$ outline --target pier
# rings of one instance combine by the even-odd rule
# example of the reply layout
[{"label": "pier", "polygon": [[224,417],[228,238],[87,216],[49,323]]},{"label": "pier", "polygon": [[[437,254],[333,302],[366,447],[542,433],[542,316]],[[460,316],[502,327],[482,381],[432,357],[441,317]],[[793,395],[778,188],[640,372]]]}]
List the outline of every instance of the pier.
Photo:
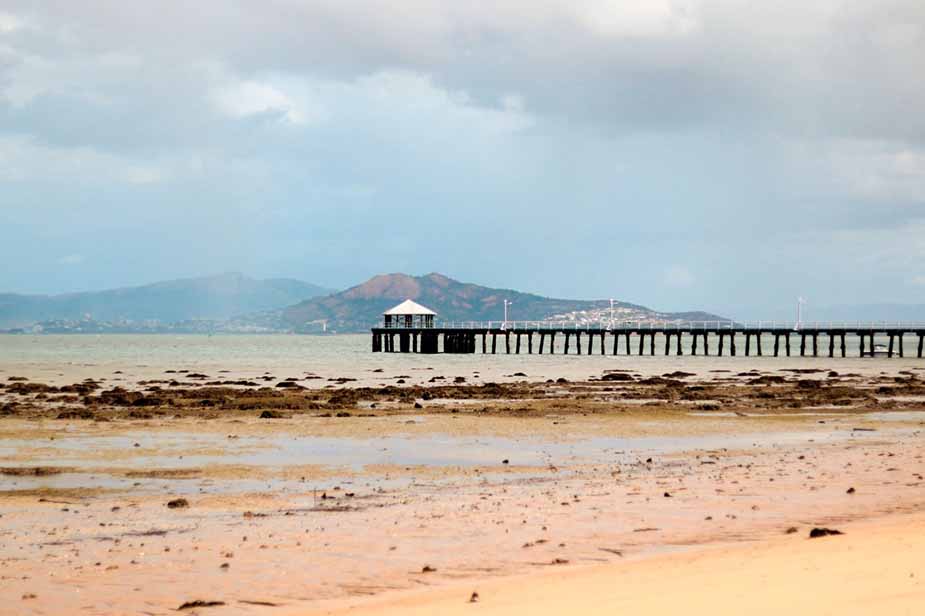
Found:
[{"label": "pier", "polygon": [[372,352],[475,354],[647,355],[741,356],[847,357],[848,339],[856,339],[858,357],[922,357],[925,344],[925,323],[804,323],[800,324],[715,322],[617,323],[602,323],[595,326],[544,322],[475,322],[434,324],[433,320],[412,323],[404,318],[387,320],[372,329]]}]

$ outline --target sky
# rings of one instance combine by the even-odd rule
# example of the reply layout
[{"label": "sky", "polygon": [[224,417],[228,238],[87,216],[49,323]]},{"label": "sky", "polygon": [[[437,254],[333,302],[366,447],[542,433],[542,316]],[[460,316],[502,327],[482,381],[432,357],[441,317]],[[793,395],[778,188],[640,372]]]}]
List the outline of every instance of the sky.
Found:
[{"label": "sky", "polygon": [[617,298],[666,310],[705,309],[742,317],[790,307],[799,294],[818,305],[884,302],[925,303],[925,3],[920,0],[779,0],[759,3],[743,0],[517,0],[483,3],[413,0],[208,0],[164,2],[3,0],[0,4],[0,262],[0,292],[51,293],[98,289],[231,271],[258,277],[291,277],[342,289],[381,272],[442,273],[464,281],[572,298]]}]

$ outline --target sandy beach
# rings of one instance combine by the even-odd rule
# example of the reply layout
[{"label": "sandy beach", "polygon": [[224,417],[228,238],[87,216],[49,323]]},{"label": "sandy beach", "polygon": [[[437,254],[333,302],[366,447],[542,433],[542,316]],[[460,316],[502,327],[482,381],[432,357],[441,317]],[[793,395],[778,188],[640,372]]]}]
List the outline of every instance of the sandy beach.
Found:
[{"label": "sandy beach", "polygon": [[[891,613],[913,613],[922,600],[917,561],[925,504],[923,429],[925,425],[925,383],[908,364],[858,361],[833,369],[823,359],[810,366],[782,361],[661,373],[615,368],[575,379],[544,372],[540,378],[505,371],[497,382],[438,366],[417,376],[384,366],[277,374],[219,368],[210,374],[172,365],[150,365],[130,379],[131,367],[78,378],[63,365],[44,366],[60,376],[52,383],[5,363],[0,392],[0,612],[13,614],[234,613],[272,614],[369,613],[585,613],[741,612],[868,613],[872,604]],[[808,539],[813,527],[840,530],[842,535]]]},{"label": "sandy beach", "polygon": [[845,524],[845,536],[811,539],[799,534],[744,545],[724,546],[646,559],[639,562],[560,570],[471,584],[455,584],[451,588],[398,595],[356,607],[319,613],[360,616],[370,614],[532,614],[537,615],[575,613],[591,615],[624,613],[641,614],[781,614],[918,614],[925,603],[925,587],[921,555],[925,549],[925,516],[918,514]]}]

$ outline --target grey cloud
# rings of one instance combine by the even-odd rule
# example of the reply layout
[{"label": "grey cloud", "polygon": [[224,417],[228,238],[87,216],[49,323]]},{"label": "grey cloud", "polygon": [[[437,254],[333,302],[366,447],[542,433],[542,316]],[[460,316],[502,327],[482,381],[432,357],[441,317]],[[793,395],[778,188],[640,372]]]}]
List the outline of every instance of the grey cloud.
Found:
[{"label": "grey cloud", "polygon": [[118,53],[141,59],[137,71],[125,71],[130,94],[169,113],[172,102],[181,102],[184,113],[163,118],[181,133],[197,127],[182,125],[210,83],[191,66],[214,61],[241,78],[259,78],[275,73],[319,80],[349,81],[380,71],[401,68],[430,75],[439,86],[468,92],[480,105],[495,107],[506,93],[521,94],[532,112],[605,131],[754,130],[821,138],[838,136],[922,143],[925,139],[925,117],[915,111],[925,106],[925,81],[916,78],[925,54],[925,6],[915,0],[862,4],[828,1],[813,7],[791,0],[766,6],[745,2],[701,2],[686,8],[693,26],[689,31],[635,31],[597,32],[563,5],[510,2],[493,9],[437,3],[333,2],[217,2],[143,4],[99,1],[91,12],[72,2],[29,3],[13,1],[35,26],[10,39],[52,63],[76,54],[90,58]]},{"label": "grey cloud", "polygon": [[[501,3],[490,11],[480,6],[422,2],[395,3],[377,2],[206,2],[194,4],[97,2],[92,12],[73,2],[46,3],[30,17],[65,51],[101,54],[115,50],[182,66],[192,61],[217,60],[246,76],[274,71],[344,80],[400,66],[426,73],[449,87],[468,90],[491,101],[512,90],[524,93],[530,107],[604,124],[664,126],[748,115],[751,122],[766,120],[802,131],[828,125],[836,133],[892,135],[893,112],[909,112],[924,101],[925,86],[913,77],[925,52],[925,6],[915,0],[897,0],[877,3],[823,2],[816,8],[791,0],[763,8],[748,2],[696,2],[691,10],[696,27],[687,32],[596,32],[559,4]],[[34,3],[14,3],[28,14],[34,10]],[[909,117],[919,137],[923,122]]]}]

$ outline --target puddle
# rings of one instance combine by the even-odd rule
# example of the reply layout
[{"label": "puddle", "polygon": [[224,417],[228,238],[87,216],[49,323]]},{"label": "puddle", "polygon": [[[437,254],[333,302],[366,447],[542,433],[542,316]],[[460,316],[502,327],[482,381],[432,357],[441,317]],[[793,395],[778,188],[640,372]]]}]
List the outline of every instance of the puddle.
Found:
[{"label": "puddle", "polygon": [[880,412],[873,412],[862,415],[864,418],[869,419],[885,421],[925,421],[925,411],[884,411]]},{"label": "puddle", "polygon": [[[804,412],[782,413],[741,413],[716,411],[718,412],[701,411],[703,412],[691,412],[687,413],[688,416],[703,417],[748,417],[752,418],[773,417],[800,417],[804,416],[819,417],[842,417],[848,419],[857,417],[857,415],[849,412],[827,412],[823,411],[817,412],[808,411]],[[831,409],[837,407],[827,407]],[[865,417],[870,415],[864,415]]]},{"label": "puddle", "polygon": [[[480,468],[482,479],[512,480],[502,472],[503,460],[526,471],[517,473],[518,480],[542,475],[550,464],[566,470],[573,465],[635,463],[644,458],[688,451],[736,450],[804,444],[854,437],[852,434],[806,432],[668,437],[600,437],[553,441],[542,438],[466,437],[435,435],[424,437],[387,437],[367,439],[336,437],[242,437],[230,440],[223,436],[180,433],[139,434],[135,436],[89,437],[63,437],[52,441],[0,440],[0,466],[58,466],[75,468],[74,472],[38,477],[0,476],[0,489],[13,490],[40,488],[91,488],[189,494],[232,491],[243,492],[304,493],[307,487],[327,488],[354,482],[371,490],[401,488],[415,482],[414,471],[389,477],[384,474],[355,475],[370,466]],[[321,479],[252,478],[244,475],[220,479],[193,475],[188,478],[136,478],[108,474],[100,469],[111,467],[129,469],[217,469],[227,465],[256,467],[271,471],[300,465],[325,467],[332,472]],[[428,475],[427,483],[441,483],[444,479]],[[882,413],[887,416],[911,415],[907,413]]]},{"label": "puddle", "polygon": [[[0,440],[0,462],[4,465],[42,465],[74,467],[91,471],[94,467],[113,466],[135,469],[175,469],[227,464],[270,467],[309,465],[344,468],[357,472],[370,465],[457,467],[498,466],[505,460],[516,466],[546,466],[550,464],[616,462],[632,461],[637,457],[699,449],[744,448],[760,445],[790,444],[811,439],[820,440],[828,436],[810,432],[663,437],[599,437],[552,441],[540,438],[460,437],[449,435],[433,435],[425,437],[387,437],[367,439],[341,437],[289,436],[227,438],[217,435],[192,435],[185,433],[165,433],[131,436],[58,438],[54,441]],[[28,463],[21,462],[27,454]]]}]

